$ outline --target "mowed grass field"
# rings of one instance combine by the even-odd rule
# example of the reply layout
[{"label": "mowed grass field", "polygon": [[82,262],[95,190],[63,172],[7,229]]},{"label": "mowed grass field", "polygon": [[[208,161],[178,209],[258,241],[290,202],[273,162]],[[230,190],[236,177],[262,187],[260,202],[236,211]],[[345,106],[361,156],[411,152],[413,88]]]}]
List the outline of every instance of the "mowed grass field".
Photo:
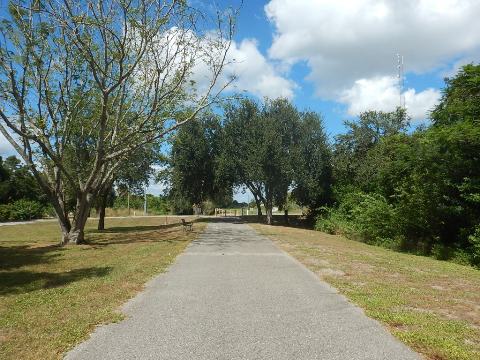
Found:
[{"label": "mowed grass field", "polygon": [[329,235],[317,231],[277,226],[269,226],[258,224],[250,224],[259,232],[270,237],[283,249],[304,264],[321,278],[335,287],[351,301],[364,309],[367,315],[380,321],[398,338],[428,359],[463,359],[476,360],[480,359],[480,271],[470,267],[419,256],[400,253],[354,241],[348,240],[341,236]]},{"label": "mowed grass field", "polygon": [[60,238],[59,228],[56,222],[40,222],[32,224],[0,227],[0,359],[61,359],[66,351],[86,338],[96,325],[121,320],[120,306],[142,289],[145,282],[155,275],[164,271],[204,227],[205,223],[195,223],[193,232],[185,233],[181,227],[171,223],[179,222],[180,218],[167,218],[169,224],[165,226],[165,218],[147,218],[107,219],[105,232],[96,231],[96,220],[88,221],[87,245],[61,247],[57,245]]}]

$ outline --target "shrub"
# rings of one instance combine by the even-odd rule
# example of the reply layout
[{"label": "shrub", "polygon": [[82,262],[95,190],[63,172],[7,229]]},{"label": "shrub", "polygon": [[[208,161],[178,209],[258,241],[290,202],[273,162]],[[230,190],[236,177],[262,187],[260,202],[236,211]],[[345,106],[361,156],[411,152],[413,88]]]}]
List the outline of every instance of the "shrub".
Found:
[{"label": "shrub", "polygon": [[201,205],[203,215],[213,215],[215,212],[215,204],[211,201],[204,201]]},{"label": "shrub", "polygon": [[323,207],[317,210],[319,215],[317,216],[314,228],[315,230],[324,232],[330,234],[336,234],[345,233],[347,226],[347,220],[343,216],[339,210],[335,208]]},{"label": "shrub", "polygon": [[475,227],[473,234],[469,236],[469,242],[471,245],[471,261],[473,265],[480,266],[480,224]]},{"label": "shrub", "polygon": [[341,204],[338,208],[322,208],[318,210],[320,214],[317,218],[315,229],[321,231],[332,234],[340,233],[350,238],[370,243],[392,247],[398,246],[399,240],[399,231],[396,225],[396,212],[393,206],[389,204],[384,197],[378,194],[366,194],[359,192],[355,192],[343,196]]},{"label": "shrub", "polygon": [[463,249],[445,245],[443,244],[437,243],[433,245],[431,251],[431,255],[435,258],[439,260],[446,260],[463,265],[467,265],[471,263],[471,257],[469,253]]},{"label": "shrub", "polygon": [[44,208],[43,215],[47,217],[53,218],[57,217],[57,215],[55,211],[53,206],[51,205],[46,205],[48,206],[44,206]]},{"label": "shrub", "polygon": [[388,203],[384,197],[378,194],[364,194],[359,198],[359,202],[351,209],[351,220],[353,224],[353,229],[360,237],[365,242],[379,244],[392,243],[394,238],[398,235],[398,229],[396,225],[396,213],[394,207]]},{"label": "shrub", "polygon": [[336,234],[338,229],[336,223],[329,218],[324,218],[318,217],[315,224],[315,230],[323,232],[330,234]]},{"label": "shrub", "polygon": [[11,216],[11,206],[9,205],[0,205],[0,222],[2,222],[10,220]]},{"label": "shrub", "polygon": [[16,201],[9,205],[11,209],[10,220],[28,220],[35,219],[43,217],[44,209],[42,205],[35,201],[22,199]]}]

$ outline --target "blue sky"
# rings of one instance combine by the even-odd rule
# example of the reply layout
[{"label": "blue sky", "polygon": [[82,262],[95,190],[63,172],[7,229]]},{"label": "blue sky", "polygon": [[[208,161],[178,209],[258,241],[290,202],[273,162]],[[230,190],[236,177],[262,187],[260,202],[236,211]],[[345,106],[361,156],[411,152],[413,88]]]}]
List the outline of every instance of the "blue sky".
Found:
[{"label": "blue sky", "polygon": [[[480,59],[480,0],[270,0],[266,1],[244,0],[237,21],[237,31],[229,54],[230,60],[236,60],[225,70],[238,76],[234,89],[244,91],[259,98],[284,96],[289,98],[301,109],[317,111],[323,114],[325,129],[331,137],[343,131],[343,120],[352,118],[362,111],[369,110],[392,111],[399,103],[400,91],[397,78],[397,53],[404,56],[405,85],[402,91],[408,112],[414,124],[428,122],[428,111],[437,103],[440,96],[444,77],[453,75],[461,65],[472,62],[478,63]],[[209,0],[190,0],[192,6],[211,11],[214,2]],[[218,8],[239,7],[240,0],[216,0]],[[0,156],[13,153],[5,140],[0,137]],[[151,186],[150,191],[157,194],[160,190],[158,186]]]},{"label": "blue sky", "polygon": [[[474,38],[479,27],[475,19],[480,13],[480,2],[465,0],[407,0],[400,2],[392,0],[297,0],[245,1],[240,9],[235,40],[238,45],[245,41],[254,41],[257,49],[275,70],[275,74],[294,83],[291,99],[299,108],[318,111],[324,116],[326,130],[332,136],[344,130],[342,121],[368,109],[393,110],[399,103],[399,89],[397,85],[397,52],[404,56],[405,85],[403,91],[407,107],[414,123],[427,122],[428,112],[438,101],[445,76],[453,74],[460,65],[470,62],[478,62],[480,40]],[[219,2],[219,7],[238,6],[239,2],[224,0]],[[195,1],[196,4],[209,4],[209,1]],[[267,90],[259,96],[272,96]],[[243,75],[241,71],[236,74],[241,81]],[[244,61],[248,61],[246,53]]]},{"label": "blue sky", "polygon": [[[287,0],[253,1],[246,0],[240,10],[236,37],[237,49],[236,58],[241,58],[241,44],[246,41],[253,42],[267,64],[273,68],[274,75],[289,80],[292,93],[289,97],[299,108],[317,111],[323,115],[326,131],[332,137],[344,130],[343,120],[355,117],[359,112],[367,110],[393,110],[399,103],[399,97],[402,92],[413,125],[428,122],[428,112],[440,99],[445,76],[452,76],[461,65],[471,62],[478,63],[480,58],[480,40],[477,35],[479,31],[480,1],[474,0],[323,0]],[[248,76],[249,72],[240,70],[237,75],[241,83],[259,97],[275,94],[267,89],[258,90],[241,76]],[[404,81],[403,90],[398,84],[397,53],[403,55]],[[220,1],[220,6],[237,6],[238,2]],[[247,200],[249,195],[236,195],[237,200]],[[248,56],[251,52],[246,51],[242,61],[249,62]]]}]

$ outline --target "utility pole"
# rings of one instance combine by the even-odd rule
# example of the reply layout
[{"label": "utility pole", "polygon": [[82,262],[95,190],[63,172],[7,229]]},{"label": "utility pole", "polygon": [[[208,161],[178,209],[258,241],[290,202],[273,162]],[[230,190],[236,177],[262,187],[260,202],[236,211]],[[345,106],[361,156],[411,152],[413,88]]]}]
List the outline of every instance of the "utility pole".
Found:
[{"label": "utility pole", "polygon": [[398,72],[397,76],[399,92],[400,108],[405,109],[406,103],[405,105],[404,87],[405,83],[404,78],[404,57],[399,52],[397,55],[397,68]]},{"label": "utility pole", "polygon": [[145,184],[144,191],[144,216],[148,215],[147,214],[147,191],[146,193],[147,189],[147,187]]},{"label": "utility pole", "polygon": [[127,202],[128,216],[130,216],[130,196],[129,185],[127,185]]}]

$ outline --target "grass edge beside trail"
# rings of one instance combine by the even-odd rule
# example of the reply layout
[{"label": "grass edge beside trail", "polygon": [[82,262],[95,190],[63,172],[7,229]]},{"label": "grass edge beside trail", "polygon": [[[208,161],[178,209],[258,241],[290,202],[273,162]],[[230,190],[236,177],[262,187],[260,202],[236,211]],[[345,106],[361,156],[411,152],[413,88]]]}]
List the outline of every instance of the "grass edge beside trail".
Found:
[{"label": "grass edge beside trail", "polygon": [[480,271],[470,267],[410,254],[401,253],[351,240],[335,235],[330,235],[312,230],[257,224],[250,224],[256,231],[271,238],[278,246],[303,264],[320,278],[334,287],[350,301],[364,310],[366,315],[380,322],[397,338],[413,349],[429,359],[442,360],[450,359],[461,360],[475,360],[480,358]]}]

